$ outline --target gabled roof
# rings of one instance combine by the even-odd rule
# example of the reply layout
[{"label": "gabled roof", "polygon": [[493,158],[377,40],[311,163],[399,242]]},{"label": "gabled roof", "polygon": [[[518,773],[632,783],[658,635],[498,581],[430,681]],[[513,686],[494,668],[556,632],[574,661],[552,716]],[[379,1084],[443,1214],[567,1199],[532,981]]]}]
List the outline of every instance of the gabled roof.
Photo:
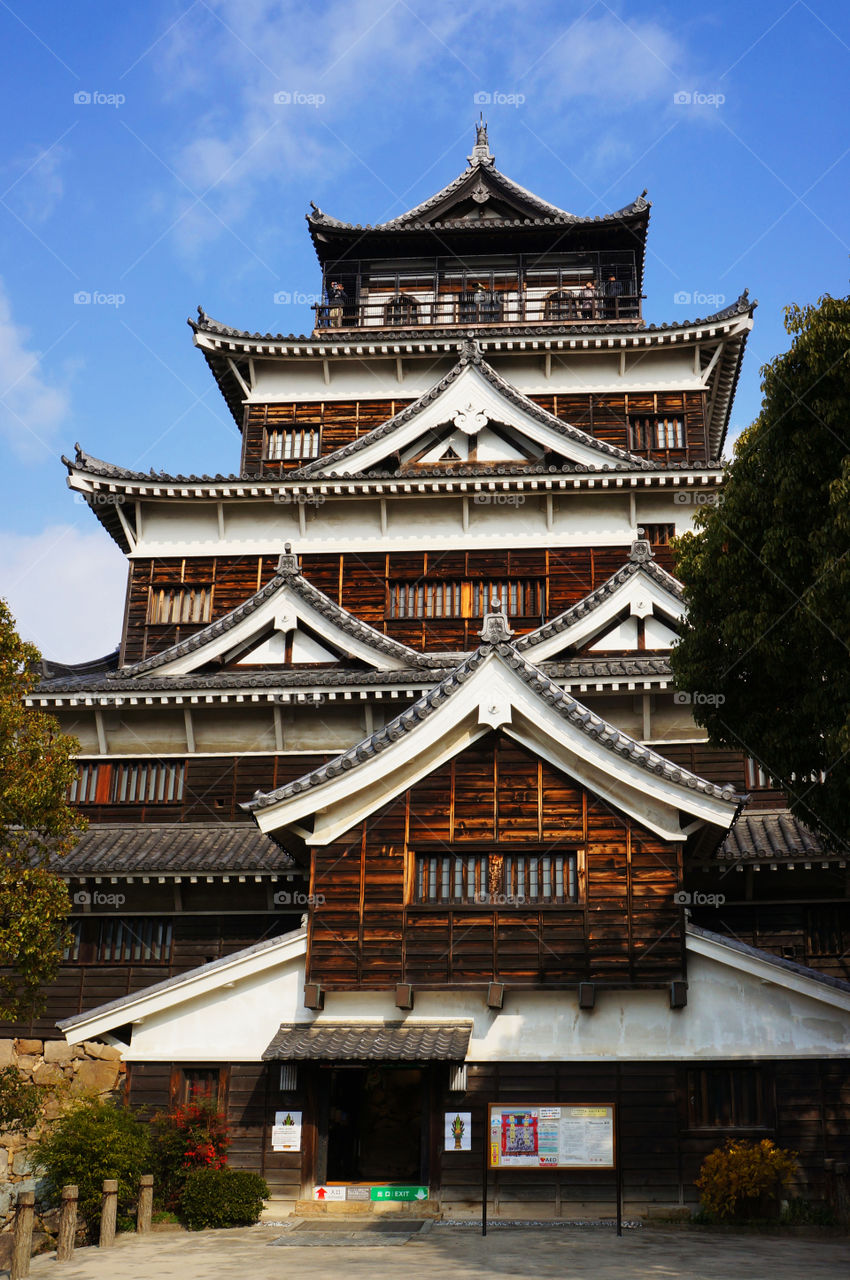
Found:
[{"label": "gabled roof", "polygon": [[507,619],[500,613],[485,616],[482,646],[421,699],[363,741],[312,772],[269,793],[259,793],[242,807],[254,815],[261,829],[269,832],[289,828],[304,836],[306,821],[316,819],[310,842],[327,844],[488,732],[499,729],[666,839],[682,839],[682,812],[725,829],[743,801],[731,786],[719,787],[666,760],[579,703],[523,657],[511,642]]},{"label": "gabled roof", "polygon": [[270,632],[292,630],[300,622],[318,632],[326,642],[350,658],[381,669],[406,669],[430,666],[429,659],[421,653],[383,634],[356,618],[307,581],[300,573],[297,559],[287,543],[285,554],[280,557],[275,577],[251,597],[226,615],[184,640],[158,654],[122,669],[121,678],[145,675],[153,671],[166,675],[184,675],[212,662],[224,663],[242,656]]},{"label": "gabled roof", "polygon": [[627,563],[591,593],[552,620],[519,638],[515,643],[516,649],[537,663],[550,659],[567,648],[580,645],[626,607],[643,616],[659,612],[676,622],[684,614],[683,587],[676,579],[655,562],[649,541],[639,540],[633,544]]},{"label": "gabled roof", "polygon": [[484,359],[477,341],[462,342],[456,366],[412,404],[361,437],[291,473],[292,478],[331,477],[369,472],[392,453],[404,448],[439,426],[465,421],[506,424],[544,450],[560,453],[577,470],[660,470],[660,465],[603,442],[547,412],[509,384]]}]

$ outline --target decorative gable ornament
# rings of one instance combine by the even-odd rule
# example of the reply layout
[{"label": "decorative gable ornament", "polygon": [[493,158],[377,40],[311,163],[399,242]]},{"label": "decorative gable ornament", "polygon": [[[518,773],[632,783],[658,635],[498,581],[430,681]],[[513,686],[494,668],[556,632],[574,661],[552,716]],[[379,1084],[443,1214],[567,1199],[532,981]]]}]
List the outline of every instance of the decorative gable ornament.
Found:
[{"label": "decorative gable ornament", "polygon": [[455,426],[469,436],[477,434],[488,425],[489,419],[486,413],[477,409],[471,401],[465,407],[456,413],[453,420]]}]

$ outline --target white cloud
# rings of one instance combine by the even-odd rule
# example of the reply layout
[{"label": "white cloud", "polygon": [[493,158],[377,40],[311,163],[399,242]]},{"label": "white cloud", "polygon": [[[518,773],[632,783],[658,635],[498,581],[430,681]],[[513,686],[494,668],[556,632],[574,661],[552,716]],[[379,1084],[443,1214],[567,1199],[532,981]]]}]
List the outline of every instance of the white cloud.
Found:
[{"label": "white cloud", "polygon": [[120,643],[127,572],[125,557],[101,528],[85,532],[69,524],[51,525],[36,535],[23,535],[0,530],[0,594],[7,600],[22,638],[34,642],[45,657],[70,664],[102,656]]},{"label": "white cloud", "polygon": [[56,438],[69,413],[70,399],[67,387],[49,383],[40,373],[41,353],[28,346],[29,332],[14,321],[9,300],[0,280],[0,430],[7,438],[14,452],[26,461],[41,460],[45,454],[53,455]]}]

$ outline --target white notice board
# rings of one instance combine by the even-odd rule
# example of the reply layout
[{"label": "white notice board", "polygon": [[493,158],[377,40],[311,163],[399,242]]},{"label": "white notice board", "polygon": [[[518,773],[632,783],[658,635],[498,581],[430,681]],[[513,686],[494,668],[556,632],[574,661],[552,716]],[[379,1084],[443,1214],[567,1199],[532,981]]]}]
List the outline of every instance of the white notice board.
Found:
[{"label": "white notice board", "polygon": [[615,1104],[490,1104],[488,1118],[488,1164],[491,1169],[612,1169],[616,1167],[615,1144]]}]

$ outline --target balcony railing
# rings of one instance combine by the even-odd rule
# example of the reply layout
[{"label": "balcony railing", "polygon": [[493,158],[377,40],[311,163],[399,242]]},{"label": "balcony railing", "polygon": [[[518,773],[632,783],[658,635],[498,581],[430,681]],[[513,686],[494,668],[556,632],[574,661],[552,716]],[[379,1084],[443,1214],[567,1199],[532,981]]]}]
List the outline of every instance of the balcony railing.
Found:
[{"label": "balcony railing", "polygon": [[400,329],[463,326],[598,324],[616,324],[640,319],[641,295],[623,291],[626,287],[618,282],[608,286],[561,288],[546,292],[467,290],[425,294],[412,291],[388,292],[376,291],[355,301],[346,296],[331,296],[313,308],[316,313],[315,329]]}]

